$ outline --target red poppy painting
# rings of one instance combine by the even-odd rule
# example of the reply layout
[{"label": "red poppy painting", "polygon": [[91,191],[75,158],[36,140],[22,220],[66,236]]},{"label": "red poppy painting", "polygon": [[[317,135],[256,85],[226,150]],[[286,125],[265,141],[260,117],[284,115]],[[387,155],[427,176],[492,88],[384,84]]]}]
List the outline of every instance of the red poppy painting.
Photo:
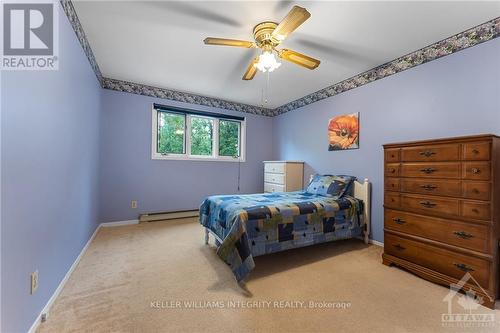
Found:
[{"label": "red poppy painting", "polygon": [[328,127],[329,151],[355,149],[359,148],[359,113],[355,113],[353,114],[345,115],[341,115],[330,119]]}]

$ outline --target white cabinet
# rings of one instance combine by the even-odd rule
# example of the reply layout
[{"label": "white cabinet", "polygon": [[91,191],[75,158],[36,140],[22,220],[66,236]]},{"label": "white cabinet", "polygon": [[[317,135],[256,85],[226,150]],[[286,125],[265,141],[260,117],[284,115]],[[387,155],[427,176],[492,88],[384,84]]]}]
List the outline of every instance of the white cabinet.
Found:
[{"label": "white cabinet", "polygon": [[303,188],[303,176],[304,162],[298,161],[264,161],[264,192],[286,192],[302,190]]}]

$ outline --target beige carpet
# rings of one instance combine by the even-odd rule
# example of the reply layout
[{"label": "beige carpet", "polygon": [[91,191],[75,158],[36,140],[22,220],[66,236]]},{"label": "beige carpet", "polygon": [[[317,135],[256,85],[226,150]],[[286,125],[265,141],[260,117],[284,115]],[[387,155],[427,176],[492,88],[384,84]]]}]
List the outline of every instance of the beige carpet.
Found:
[{"label": "beige carpet", "polygon": [[[216,255],[214,246],[204,246],[202,228],[192,220],[172,222],[158,222],[136,225],[101,229],[53,306],[48,321],[39,326],[39,332],[409,332],[500,331],[500,310],[493,311],[482,307],[472,312],[495,314],[496,327],[460,329],[442,326],[441,314],[447,313],[447,304],[442,300],[448,292],[447,288],[430,283],[402,270],[381,265],[381,247],[367,246],[357,240],[352,240],[319,245],[256,258],[256,267],[244,291],[236,283],[229,269]],[[334,305],[339,302],[350,302],[350,308],[338,309],[327,308],[313,309],[308,307],[310,301],[320,304]],[[456,303],[452,309],[458,313],[465,313]],[[292,308],[300,301],[304,302],[304,307]],[[260,301],[261,308],[248,307]],[[186,308],[194,303],[197,308]]]}]

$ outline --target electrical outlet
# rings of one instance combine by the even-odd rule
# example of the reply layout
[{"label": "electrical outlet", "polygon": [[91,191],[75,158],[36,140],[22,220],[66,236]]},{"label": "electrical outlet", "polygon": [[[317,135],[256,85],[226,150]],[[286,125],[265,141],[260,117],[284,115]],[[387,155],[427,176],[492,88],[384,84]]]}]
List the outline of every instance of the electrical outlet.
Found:
[{"label": "electrical outlet", "polygon": [[31,294],[33,294],[37,291],[39,283],[38,272],[38,270],[37,270],[31,273]]},{"label": "electrical outlet", "polygon": [[132,209],[136,209],[137,207],[137,201],[136,200],[132,200],[131,203],[131,207]]}]

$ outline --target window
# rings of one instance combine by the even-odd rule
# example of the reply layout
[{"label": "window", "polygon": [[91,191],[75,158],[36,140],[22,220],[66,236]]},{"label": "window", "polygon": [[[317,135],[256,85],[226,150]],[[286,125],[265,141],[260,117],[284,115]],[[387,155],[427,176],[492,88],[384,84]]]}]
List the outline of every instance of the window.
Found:
[{"label": "window", "polygon": [[202,160],[221,161],[245,161],[244,145],[245,131],[245,118],[176,108],[154,104],[153,109],[152,159]]},{"label": "window", "polygon": [[240,146],[240,138],[241,124],[242,123],[228,120],[219,120],[219,156],[224,156],[235,157],[239,156]]},{"label": "window", "polygon": [[158,130],[157,151],[161,154],[185,154],[185,140],[184,135],[186,119],[185,115],[173,113],[160,112],[162,113],[158,113]]},{"label": "window", "polygon": [[191,155],[196,156],[213,156],[213,127],[214,119],[204,118],[192,116],[191,119],[191,132],[190,130],[191,138]]}]

